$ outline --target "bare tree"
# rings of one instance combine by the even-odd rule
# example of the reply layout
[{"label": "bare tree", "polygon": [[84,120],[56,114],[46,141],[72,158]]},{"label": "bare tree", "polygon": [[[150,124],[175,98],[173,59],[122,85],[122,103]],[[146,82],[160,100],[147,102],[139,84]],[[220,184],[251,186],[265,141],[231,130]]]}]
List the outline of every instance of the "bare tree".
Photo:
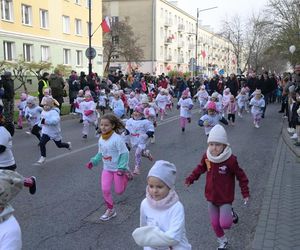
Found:
[{"label": "bare tree", "polygon": [[104,33],[103,43],[104,51],[104,61],[106,61],[106,65],[105,68],[104,73],[107,74],[109,69],[110,64],[113,58],[116,57],[118,61],[124,61],[128,63],[134,63],[139,65],[144,56],[143,51],[139,42],[139,38],[135,36],[132,27],[128,23],[128,19],[126,22],[120,21],[111,23],[111,31],[108,33]]},{"label": "bare tree", "polygon": [[[281,56],[289,60],[293,67],[296,63],[300,63],[300,4],[299,0],[269,0],[267,11],[268,17],[274,28],[273,33],[271,44],[272,49],[274,49],[279,53],[281,53]],[[296,46],[296,50],[293,54],[289,53],[289,48],[292,44]]]},{"label": "bare tree", "polygon": [[244,30],[244,26],[239,15],[235,15],[229,20],[227,20],[223,21],[223,31],[222,35],[227,39],[232,46],[233,50],[233,52],[237,60],[237,68],[240,69],[241,67],[241,62],[243,50],[245,39]]}]

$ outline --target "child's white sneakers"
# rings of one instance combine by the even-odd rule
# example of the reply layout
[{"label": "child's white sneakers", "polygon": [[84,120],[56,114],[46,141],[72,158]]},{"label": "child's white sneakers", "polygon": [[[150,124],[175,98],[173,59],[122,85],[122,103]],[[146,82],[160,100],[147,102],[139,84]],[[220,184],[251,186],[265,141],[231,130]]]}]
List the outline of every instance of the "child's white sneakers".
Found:
[{"label": "child's white sneakers", "polygon": [[38,159],[37,164],[41,164],[45,163],[46,159],[46,157],[41,156],[39,160]]},{"label": "child's white sneakers", "polygon": [[228,240],[226,236],[224,235],[223,237],[217,238],[218,244],[219,242],[219,248],[218,246],[217,250],[222,250],[227,249],[228,245]]},{"label": "child's white sneakers", "polygon": [[100,220],[105,221],[107,221],[111,219],[112,218],[116,217],[117,214],[115,210],[113,209],[107,209],[105,213],[100,217]]}]

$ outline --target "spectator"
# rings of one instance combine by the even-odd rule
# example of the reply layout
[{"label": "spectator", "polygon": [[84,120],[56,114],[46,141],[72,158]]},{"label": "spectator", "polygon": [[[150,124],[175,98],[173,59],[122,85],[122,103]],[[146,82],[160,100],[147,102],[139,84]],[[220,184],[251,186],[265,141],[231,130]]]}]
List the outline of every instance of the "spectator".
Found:
[{"label": "spectator", "polygon": [[4,89],[4,93],[2,98],[3,104],[3,114],[7,123],[12,123],[13,125],[14,117],[14,98],[15,94],[14,87],[14,82],[11,77],[11,72],[5,70],[4,75],[1,76],[0,84],[0,88],[2,88]]},{"label": "spectator", "polygon": [[44,94],[43,94],[45,89],[49,87],[49,74],[48,72],[44,72],[39,82],[38,83],[38,90],[39,104],[40,104],[44,96]]},{"label": "spectator", "polygon": [[59,69],[55,69],[54,72],[54,74],[51,74],[49,80],[49,85],[52,91],[52,95],[54,99],[58,101],[59,105],[59,109],[61,110],[62,103],[64,102],[63,98],[64,94],[64,85],[65,87],[64,81],[61,75],[61,73]]}]

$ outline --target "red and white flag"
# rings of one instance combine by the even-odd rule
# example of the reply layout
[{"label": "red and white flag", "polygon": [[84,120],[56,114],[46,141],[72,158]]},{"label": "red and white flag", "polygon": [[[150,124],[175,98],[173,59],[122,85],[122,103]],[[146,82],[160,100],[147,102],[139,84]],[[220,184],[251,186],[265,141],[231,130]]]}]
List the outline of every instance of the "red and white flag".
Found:
[{"label": "red and white flag", "polygon": [[105,33],[111,32],[109,31],[111,30],[109,17],[106,16],[101,23],[102,31]]}]

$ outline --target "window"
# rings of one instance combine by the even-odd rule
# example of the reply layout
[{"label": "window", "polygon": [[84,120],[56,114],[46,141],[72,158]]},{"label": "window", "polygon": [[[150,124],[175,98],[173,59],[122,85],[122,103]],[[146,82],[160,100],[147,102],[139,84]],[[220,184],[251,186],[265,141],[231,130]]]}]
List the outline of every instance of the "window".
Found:
[{"label": "window", "polygon": [[164,37],[164,31],[162,27],[160,29],[160,38],[163,39]]},{"label": "window", "polygon": [[62,17],[63,25],[63,33],[71,34],[70,33],[70,17],[68,16],[64,16]]},{"label": "window", "polygon": [[75,34],[78,35],[82,35],[82,21],[79,19],[75,19]]},{"label": "window", "polygon": [[160,46],[160,58],[163,58],[163,54],[164,50],[163,52],[163,46]]},{"label": "window", "polygon": [[48,46],[41,46],[41,61],[42,61],[44,62],[49,60],[50,50]]},{"label": "window", "polygon": [[113,46],[118,46],[119,44],[119,37],[117,34],[116,36],[112,36],[112,42]]},{"label": "window", "polygon": [[63,49],[63,64],[67,65],[71,64],[71,53],[70,49]]},{"label": "window", "polygon": [[42,28],[46,28],[44,29],[48,28],[48,11],[46,10],[40,9],[40,27]]},{"label": "window", "polygon": [[76,65],[78,66],[82,66],[83,64],[83,52],[80,50],[76,50]]},{"label": "window", "polygon": [[115,24],[119,22],[119,16],[112,16],[111,20],[111,24]]},{"label": "window", "polygon": [[30,62],[33,61],[33,49],[32,51],[33,45],[31,44],[23,44],[23,53],[24,59],[26,62]]},{"label": "window", "polygon": [[81,4],[81,0],[75,0],[75,4],[81,5],[79,4]]},{"label": "window", "polygon": [[1,0],[1,17],[3,20],[12,21],[13,19],[13,5],[12,7],[13,3],[12,0]]},{"label": "window", "polygon": [[163,14],[164,14],[163,8],[161,8],[160,11],[160,18],[163,18]]},{"label": "window", "polygon": [[4,60],[8,61],[12,61],[14,59],[15,53],[15,46],[14,42],[4,41],[3,43],[4,59]]},{"label": "window", "polygon": [[32,25],[32,8],[31,6],[22,4],[22,24],[27,25]]}]

